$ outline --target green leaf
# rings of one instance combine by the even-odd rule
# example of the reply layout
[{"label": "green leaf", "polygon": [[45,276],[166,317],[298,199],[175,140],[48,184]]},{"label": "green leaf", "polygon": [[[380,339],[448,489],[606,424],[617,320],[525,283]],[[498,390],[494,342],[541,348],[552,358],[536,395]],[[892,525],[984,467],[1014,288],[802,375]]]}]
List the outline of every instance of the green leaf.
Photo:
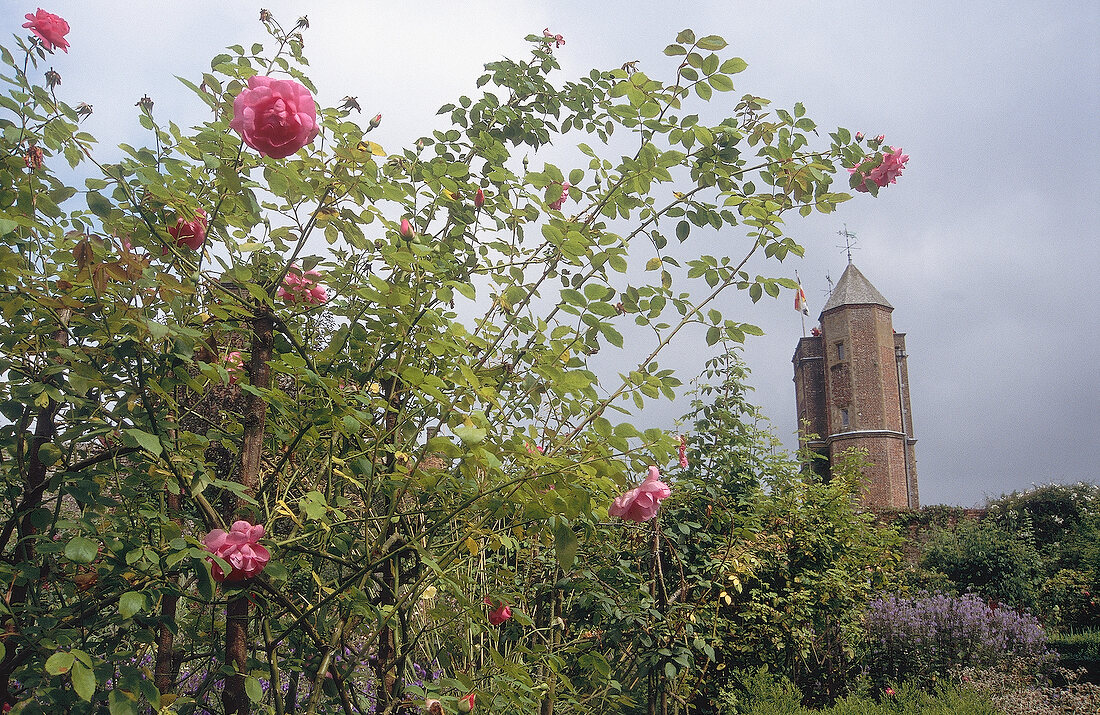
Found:
[{"label": "green leaf", "polygon": [[733,81],[726,75],[722,74],[713,74],[708,80],[710,84],[715,90],[722,91],[730,91],[734,89]]},{"label": "green leaf", "polygon": [[144,606],[146,602],[146,598],[144,594],[140,592],[129,591],[120,595],[119,604],[119,611],[123,618],[130,618],[141,610]]},{"label": "green leaf", "polygon": [[696,44],[702,49],[714,51],[724,49],[728,43],[721,36],[715,35],[709,35],[699,39]]},{"label": "green leaf", "polygon": [[307,520],[320,520],[324,518],[328,511],[328,505],[324,495],[318,491],[314,490],[305,494],[299,501],[299,510],[306,515]]},{"label": "green leaf", "polygon": [[723,62],[719,69],[720,72],[724,74],[736,74],[745,70],[748,65],[741,57],[733,57]]},{"label": "green leaf", "polygon": [[98,553],[98,545],[90,539],[81,536],[77,536],[70,540],[66,545],[64,549],[64,556],[69,560],[75,563],[86,564],[92,563],[95,559]]},{"label": "green leaf", "polygon": [[96,215],[102,218],[108,217],[113,207],[110,201],[101,194],[95,191],[90,191],[86,193],[86,198],[89,209]]},{"label": "green leaf", "polygon": [[199,594],[204,600],[209,601],[214,598],[215,590],[215,586],[210,569],[207,565],[205,560],[201,560],[197,558],[192,558],[191,561],[197,577],[196,583]]},{"label": "green leaf", "polygon": [[69,671],[75,661],[74,655],[70,652],[57,652],[50,656],[45,663],[45,671],[50,675],[55,676],[63,674]]},{"label": "green leaf", "polygon": [[260,703],[263,697],[263,691],[260,683],[258,679],[252,676],[246,677],[244,685],[246,694],[249,700],[254,703]]},{"label": "green leaf", "polygon": [[471,445],[480,443],[487,437],[487,430],[473,426],[459,426],[451,429],[454,433],[464,444]]},{"label": "green leaf", "polygon": [[678,222],[675,230],[677,239],[681,242],[685,241],[689,235],[691,227],[690,223],[686,220],[682,220]]},{"label": "green leaf", "polygon": [[676,56],[685,55],[687,52],[686,48],[678,44],[669,44],[663,51],[666,56]]},{"label": "green leaf", "polygon": [[693,31],[689,29],[685,29],[678,34],[676,38],[676,42],[681,43],[695,43],[695,36]]},{"label": "green leaf", "polygon": [[571,570],[575,561],[579,545],[579,541],[571,526],[560,519],[555,525],[554,529],[555,543],[555,554],[562,569],[566,572]]},{"label": "green leaf", "polygon": [[624,340],[622,335],[609,325],[605,324],[601,324],[600,331],[608,341],[610,343],[616,347],[623,348]]},{"label": "green leaf", "polygon": [[84,701],[89,702],[94,694],[96,687],[96,680],[93,670],[77,661],[73,663],[70,675],[74,690]]},{"label": "green leaf", "polygon": [[130,693],[121,689],[116,687],[111,690],[108,698],[110,715],[138,715],[136,698]]},{"label": "green leaf", "polygon": [[138,446],[156,456],[160,455],[162,451],[162,447],[157,436],[138,429],[126,429],[122,431],[123,433],[125,442],[131,441],[126,439],[127,436],[135,443],[129,446]]},{"label": "green leaf", "polygon": [[660,257],[653,257],[647,262],[646,266],[646,270],[649,271],[657,270],[661,268],[662,262]]}]

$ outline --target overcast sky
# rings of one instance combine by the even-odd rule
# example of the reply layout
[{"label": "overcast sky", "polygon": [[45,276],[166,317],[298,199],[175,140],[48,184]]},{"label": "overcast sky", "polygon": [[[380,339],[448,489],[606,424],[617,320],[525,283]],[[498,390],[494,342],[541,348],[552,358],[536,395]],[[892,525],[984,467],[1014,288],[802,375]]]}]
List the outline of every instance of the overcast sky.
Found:
[{"label": "overcast sky", "polygon": [[[788,231],[807,248],[806,257],[755,269],[792,277],[798,269],[815,319],[825,299],[827,275],[837,280],[847,263],[838,231],[846,227],[859,238],[853,261],[894,307],[894,328],[907,334],[921,501],[968,506],[1040,482],[1098,481],[1100,386],[1096,276],[1100,263],[1100,5],[1096,1],[1035,3],[728,0],[721,2],[440,2],[264,2],[286,27],[308,13],[307,51],[321,104],[334,105],[345,95],[358,96],[365,118],[382,111],[385,121],[372,137],[391,152],[440,126],[434,110],[464,93],[471,94],[483,63],[528,53],[523,37],[549,27],[568,41],[558,52],[565,78],[638,60],[640,68],[656,75],[669,66],[660,51],[684,27],[727,38],[727,53],[749,61],[730,100],[751,91],[785,108],[800,100],[823,131],[839,126],[885,136],[912,157],[901,180],[874,199],[860,195],[833,215],[789,220]],[[202,120],[199,104],[172,76],[197,77],[225,45],[266,40],[258,19],[260,4],[208,0],[171,3],[56,1],[42,7],[69,20],[71,50],[46,61],[63,75],[63,97],[96,108],[84,126],[102,142],[106,159],[118,141],[143,141],[133,104],[146,92],[156,101],[156,114],[186,124]],[[751,340],[745,351],[755,398],[784,444],[794,447],[795,417],[791,357],[802,329],[789,292],[754,306],[744,296],[730,294],[722,308],[726,315],[762,326],[767,336]],[[687,380],[700,369],[700,346],[690,343],[661,362],[680,365]],[[23,15],[38,6],[8,1],[0,11],[5,32],[22,34]],[[666,427],[685,406],[666,404],[647,416]],[[733,112],[716,101],[714,121]],[[744,244],[730,235],[732,255]]]}]

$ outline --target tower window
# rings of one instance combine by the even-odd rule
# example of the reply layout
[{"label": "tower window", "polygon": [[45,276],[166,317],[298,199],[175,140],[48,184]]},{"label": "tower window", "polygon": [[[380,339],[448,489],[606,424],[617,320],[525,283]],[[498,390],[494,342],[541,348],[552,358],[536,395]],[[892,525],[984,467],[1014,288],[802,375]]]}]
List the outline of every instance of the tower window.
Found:
[{"label": "tower window", "polygon": [[846,428],[850,426],[850,421],[849,412],[847,408],[841,408],[841,426]]},{"label": "tower window", "polygon": [[845,360],[846,356],[844,342],[838,342],[834,345],[836,346],[837,360]]}]

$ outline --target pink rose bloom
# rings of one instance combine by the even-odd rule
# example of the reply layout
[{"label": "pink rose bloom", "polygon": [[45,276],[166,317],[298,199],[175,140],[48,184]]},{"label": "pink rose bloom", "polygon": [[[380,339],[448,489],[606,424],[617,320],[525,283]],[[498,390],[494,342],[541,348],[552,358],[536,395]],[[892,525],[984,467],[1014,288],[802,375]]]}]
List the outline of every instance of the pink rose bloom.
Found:
[{"label": "pink rose bloom", "polygon": [[682,435],[680,437],[680,443],[678,447],[678,455],[681,468],[688,468],[688,460],[686,454],[687,443],[686,436]]},{"label": "pink rose bloom", "polygon": [[562,192],[560,198],[556,201],[549,204],[549,207],[555,210],[561,210],[564,203],[569,197],[569,190],[571,186],[569,182],[564,182],[562,185]]},{"label": "pink rose bloom", "polygon": [[242,355],[239,351],[232,351],[227,354],[225,361],[224,366],[229,376],[229,384],[232,385],[237,383],[240,378],[244,373],[244,361]]},{"label": "pink rose bloom", "polygon": [[[495,609],[490,610],[488,617],[490,623],[495,626],[499,626],[507,620],[511,618],[512,613],[508,605],[503,603]],[[486,596],[484,603],[491,606],[493,602]]]},{"label": "pink rose bloom", "polygon": [[553,41],[555,48],[561,46],[565,44],[565,40],[561,34],[551,34],[548,28],[544,28],[543,35],[546,38],[548,38]]},{"label": "pink rose bloom", "polygon": [[307,304],[318,305],[328,301],[327,290],[319,284],[321,276],[317,271],[311,270],[302,273],[296,266],[292,266],[284,277],[282,285],[277,292],[277,297],[291,303],[302,302]]},{"label": "pink rose bloom", "polygon": [[[894,183],[901,174],[905,164],[910,156],[902,154],[902,149],[895,150],[891,147],[886,147],[887,152],[879,165],[867,171],[862,182],[855,187],[857,191],[868,192],[867,181],[871,181],[881,188]],[[850,174],[856,173],[863,162],[861,161],[855,166],[848,170]]]},{"label": "pink rose bloom", "polygon": [[401,238],[410,239],[414,236],[414,231],[411,224],[407,218],[403,218],[401,222],[399,231]]},{"label": "pink rose bloom", "polygon": [[[178,217],[176,225],[168,228],[168,232],[176,241],[176,246],[185,246],[193,250],[200,250],[206,237],[208,222],[207,215],[203,209],[197,209],[194,220],[185,220],[182,216]],[[166,247],[161,253],[167,253]]]},{"label": "pink rose bloom", "polygon": [[644,522],[653,518],[657,513],[660,501],[670,496],[670,487],[661,481],[658,467],[650,465],[646,478],[641,485],[614,499],[608,511],[609,515],[637,522]]},{"label": "pink rose bloom", "polygon": [[63,38],[70,30],[68,23],[58,16],[38,8],[36,14],[26,14],[25,18],[29,21],[21,26],[31,29],[32,33],[39,39],[46,50],[52,52],[55,46],[67,53],[69,42]]},{"label": "pink rose bloom", "polygon": [[234,100],[234,115],[230,125],[242,138],[247,145],[255,149],[262,155],[274,158],[284,158],[293,154],[313,141],[318,132],[315,100],[303,85],[291,80],[279,80],[264,76],[254,76],[248,79],[248,88],[243,90]]},{"label": "pink rose bloom", "polygon": [[221,529],[214,529],[207,535],[204,541],[208,551],[228,562],[233,568],[228,575],[224,574],[220,566],[212,560],[212,575],[216,581],[240,581],[254,577],[262,571],[270,559],[270,555],[267,549],[258,543],[264,532],[263,525],[253,525],[243,519],[232,523],[231,531],[227,532]]}]

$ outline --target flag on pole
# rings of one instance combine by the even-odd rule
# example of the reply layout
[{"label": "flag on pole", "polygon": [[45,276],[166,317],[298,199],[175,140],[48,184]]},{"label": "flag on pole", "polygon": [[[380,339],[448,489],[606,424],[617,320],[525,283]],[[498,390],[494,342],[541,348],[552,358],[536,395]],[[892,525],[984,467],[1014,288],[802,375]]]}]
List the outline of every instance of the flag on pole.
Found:
[{"label": "flag on pole", "polygon": [[808,317],[809,314],[806,296],[799,282],[795,297],[794,306],[796,310]]}]

